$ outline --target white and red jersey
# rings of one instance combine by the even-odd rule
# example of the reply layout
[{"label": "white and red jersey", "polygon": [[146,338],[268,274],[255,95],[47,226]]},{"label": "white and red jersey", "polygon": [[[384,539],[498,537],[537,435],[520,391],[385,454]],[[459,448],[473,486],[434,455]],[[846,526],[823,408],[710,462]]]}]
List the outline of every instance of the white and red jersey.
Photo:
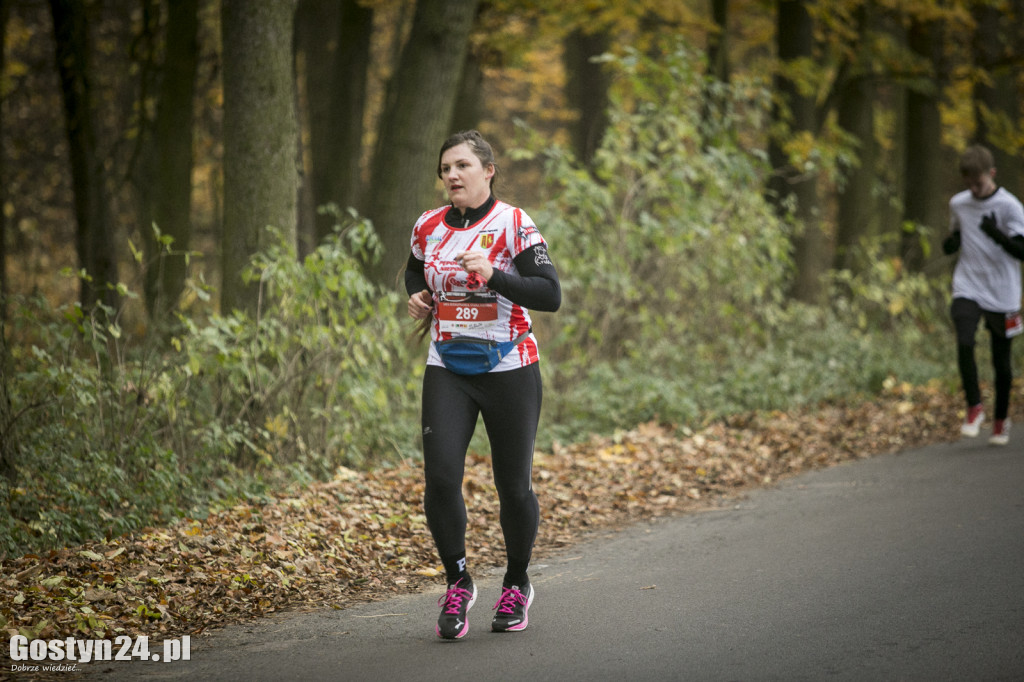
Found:
[{"label": "white and red jersey", "polygon": [[[531,320],[527,310],[482,284],[478,286],[455,260],[456,254],[472,250],[485,252],[493,268],[512,274],[518,274],[513,261],[521,252],[546,242],[528,215],[521,209],[497,200],[488,213],[475,222],[461,227],[452,227],[443,220],[452,207],[446,206],[428,211],[421,215],[414,226],[411,241],[412,255],[424,263],[424,274],[428,286],[433,293],[433,318],[428,365],[443,366],[434,346],[435,342],[462,336],[498,341],[510,341],[530,331]],[[493,371],[506,371],[526,366],[539,360],[536,338],[531,334],[507,355]]]}]

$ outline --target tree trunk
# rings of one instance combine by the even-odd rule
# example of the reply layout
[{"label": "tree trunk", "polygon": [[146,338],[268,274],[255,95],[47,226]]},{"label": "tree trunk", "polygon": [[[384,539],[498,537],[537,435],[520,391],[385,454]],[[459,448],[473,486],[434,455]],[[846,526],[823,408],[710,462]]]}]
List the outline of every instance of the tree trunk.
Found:
[{"label": "tree trunk", "polygon": [[[878,80],[873,87],[877,101],[876,112],[884,112],[891,119],[889,141],[887,147],[877,146],[878,156],[875,169],[875,189],[879,192],[875,203],[879,234],[893,231],[891,227],[902,224],[906,177],[905,169],[907,137],[906,133],[907,101],[906,79],[889,78]],[[901,50],[906,50],[908,44],[907,31],[900,14],[888,9],[879,9],[876,18],[880,36],[883,35]],[[897,242],[890,255],[897,256],[902,245]]]},{"label": "tree trunk", "polygon": [[72,174],[76,222],[76,248],[80,266],[88,274],[81,283],[80,300],[84,309],[89,310],[99,302],[116,309],[119,300],[115,287],[117,283],[117,264],[114,250],[113,225],[109,217],[110,210],[101,161],[98,157],[96,126],[92,104],[90,46],[84,5],[74,0],[49,0],[56,46],[56,59],[65,110],[65,122]]},{"label": "tree trunk", "polygon": [[[360,208],[358,202],[362,188],[362,168],[364,128],[364,114],[367,104],[367,94],[374,15],[373,10],[365,7],[355,0],[346,0],[342,5],[340,21],[340,49],[336,54],[335,84],[331,109],[335,123],[333,155],[335,160],[335,167],[330,186],[335,188],[337,205],[343,209],[350,207]],[[328,233],[320,231],[321,239]],[[338,82],[343,73],[345,78]]]},{"label": "tree trunk", "polygon": [[[166,53],[163,65],[152,144],[153,163],[147,170],[152,175],[142,178],[143,208],[142,215],[149,217],[143,221],[141,229],[147,256],[144,288],[146,305],[152,320],[157,323],[166,322],[174,309],[184,288],[187,269],[184,253],[190,249],[192,229],[191,214],[193,118],[198,46],[198,0],[173,0],[167,4],[169,9],[166,32]],[[151,229],[150,220],[156,225],[162,235],[171,238],[174,255],[167,254]]]},{"label": "tree trunk", "polygon": [[707,50],[708,67],[707,72],[710,77],[719,82],[728,82],[730,75],[728,56],[728,0],[711,0],[712,18],[716,31],[709,36]]},{"label": "tree trunk", "polygon": [[[851,76],[841,83],[838,104],[838,125],[857,140],[857,163],[850,171],[838,193],[836,245],[834,263],[836,268],[853,269],[859,265],[855,261],[856,248],[864,238],[875,231],[877,216],[873,190],[876,179],[877,146],[874,129],[875,118],[874,109],[877,95],[872,72],[870,55],[867,51],[868,42],[864,41],[856,52],[856,61]],[[866,35],[872,25],[866,7],[861,7],[858,19],[859,35]]]},{"label": "tree trunk", "polygon": [[397,68],[388,85],[385,108],[382,114],[370,185],[362,203],[375,226],[384,248],[383,258],[375,264],[368,264],[368,272],[375,281],[389,285],[395,282],[409,254],[409,238],[414,221],[423,210],[436,206],[442,201],[436,190],[436,166],[438,149],[450,130],[457,86],[459,81],[479,0],[420,0],[417,4],[409,38],[402,51]]},{"label": "tree trunk", "polygon": [[[8,307],[7,303],[9,295],[7,271],[7,227],[8,223],[5,210],[0,210],[0,345],[5,342],[5,331],[4,324],[7,318]],[[10,0],[0,0],[0,74],[6,73],[6,30],[10,7]],[[0,184],[0,209],[7,205],[7,182]],[[0,152],[0,177],[5,177],[5,166],[6,155]],[[0,131],[3,131],[3,107],[0,107]],[[5,355],[0,355],[0,363],[5,362]],[[0,475],[3,470],[3,461],[0,459]],[[0,416],[5,415],[2,411],[3,405],[0,405]],[[4,452],[0,450],[0,458]],[[5,347],[0,350],[5,352]]]},{"label": "tree trunk", "polygon": [[[903,222],[905,226],[922,225],[931,230],[933,242],[939,240],[945,234],[947,198],[936,190],[946,185],[942,182],[949,170],[941,145],[942,126],[939,107],[939,100],[944,81],[941,52],[942,36],[937,23],[913,23],[908,35],[909,48],[933,66],[928,88],[911,87],[907,94],[906,142],[905,171],[906,175]],[[925,261],[925,246],[921,243],[925,237],[916,230],[904,228],[902,232],[902,259],[910,270],[921,270]]]},{"label": "tree trunk", "polygon": [[[356,207],[360,189],[364,110],[366,106],[368,72],[373,19],[373,10],[362,6],[355,0],[301,0],[296,17],[299,48],[303,53],[310,164],[307,176],[311,180],[314,208],[333,203],[341,209]],[[332,232],[335,216],[316,213],[314,236],[318,244]]]},{"label": "tree trunk", "polygon": [[608,125],[608,115],[610,79],[602,65],[592,62],[593,58],[608,51],[611,40],[606,30],[600,29],[590,31],[578,29],[568,35],[564,42],[564,60],[567,76],[566,93],[569,107],[579,113],[579,117],[571,129],[574,152],[581,163],[590,166]]},{"label": "tree trunk", "polygon": [[[3,209],[7,203],[7,185],[4,181],[0,186],[0,429],[0,470],[0,477],[6,479],[13,486],[15,479],[12,459],[14,439],[7,436],[10,432],[12,406],[8,388],[10,374],[8,363],[9,354],[7,346],[6,327],[9,294],[7,272],[7,220],[6,213]],[[0,0],[0,74],[6,74],[6,31],[10,8],[10,0]],[[6,178],[5,167],[6,155],[0,151],[0,178]],[[0,105],[0,131],[3,131],[3,113],[4,107]]]},{"label": "tree trunk", "polygon": [[779,0],[777,18],[777,36],[780,71],[775,80],[776,100],[773,115],[777,128],[787,131],[772,137],[769,152],[773,173],[769,186],[769,196],[782,216],[792,210],[798,231],[793,241],[796,274],[791,293],[798,300],[813,303],[819,302],[824,292],[822,278],[831,260],[830,241],[822,230],[815,174],[794,166],[783,146],[789,135],[817,131],[817,111],[813,97],[801,94],[796,82],[786,73],[786,65],[795,59],[812,57],[813,41],[813,25],[804,2],[800,0]]},{"label": "tree trunk", "polygon": [[474,129],[478,127],[482,118],[483,106],[482,92],[484,79],[484,74],[479,56],[471,48],[466,55],[458,88],[457,103],[454,109],[451,127],[453,131],[458,131]]},{"label": "tree trunk", "polygon": [[851,169],[838,195],[836,249],[834,262],[836,267],[848,269],[856,268],[855,258],[857,246],[869,235],[873,233],[877,215],[873,193],[873,186],[877,177],[875,167],[877,152],[874,134],[874,117],[875,91],[870,76],[859,76],[851,79],[843,86],[838,105],[838,122],[841,128],[857,139],[857,165]]},{"label": "tree trunk", "polygon": [[[329,178],[335,162],[325,151],[335,138],[330,133],[332,121],[331,104],[335,82],[334,74],[335,56],[343,48],[339,31],[340,3],[333,0],[299,0],[295,15],[294,53],[297,83],[297,109],[301,135],[300,163],[303,171],[298,212],[298,240],[300,257],[311,252],[330,228],[331,216],[318,214],[318,208],[333,201]],[[338,81],[343,81],[343,75],[339,73]]]},{"label": "tree trunk", "polygon": [[[701,105],[701,147],[706,151],[724,141],[720,140],[723,130],[721,123],[720,105],[717,84],[728,83],[730,76],[728,56],[728,0],[711,0],[712,21],[715,27],[708,37],[707,52],[707,64],[705,78],[705,84]],[[726,131],[731,135],[736,131]]]},{"label": "tree trunk", "polygon": [[1022,190],[1020,148],[1011,136],[1020,129],[1020,109],[1018,88],[1016,80],[1018,68],[1013,59],[1014,46],[1023,38],[1020,23],[1024,18],[1024,2],[1016,0],[1010,15],[994,6],[977,4],[973,10],[977,26],[975,37],[975,52],[977,64],[988,75],[988,80],[977,82],[974,88],[976,141],[988,147],[993,153],[998,171],[997,181],[1019,196]]},{"label": "tree trunk", "polygon": [[297,125],[294,111],[292,53],[292,32],[295,0],[265,0],[255,3],[244,0],[223,0],[221,8],[223,55],[224,119],[224,231],[222,243],[222,271],[221,312],[237,309],[254,312],[258,304],[258,284],[244,281],[242,274],[250,264],[252,256],[267,244],[267,226],[276,228],[294,245],[296,228],[298,175],[296,165]]}]

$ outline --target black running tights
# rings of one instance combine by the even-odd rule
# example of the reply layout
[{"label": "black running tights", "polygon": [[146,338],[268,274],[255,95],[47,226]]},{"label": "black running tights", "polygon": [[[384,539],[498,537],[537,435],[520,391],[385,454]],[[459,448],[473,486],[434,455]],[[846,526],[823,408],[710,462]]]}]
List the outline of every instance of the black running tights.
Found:
[{"label": "black running tights", "polygon": [[968,407],[982,403],[975,354],[975,339],[979,322],[983,317],[991,339],[991,353],[994,372],[995,396],[995,419],[1004,419],[1008,416],[1010,395],[1012,387],[1012,370],[1011,353],[1012,339],[1007,339],[1005,333],[1005,314],[982,311],[977,304],[970,300],[958,298],[953,301],[951,311],[957,334],[958,354],[958,364],[966,400]]},{"label": "black running tights", "polygon": [[425,486],[424,506],[428,524],[442,560],[465,552],[467,513],[462,490],[466,453],[477,422],[478,415],[482,415],[490,443],[493,476],[500,503],[500,521],[508,559],[525,563],[529,561],[539,525],[539,505],[532,487],[532,461],[542,398],[542,386],[538,362],[519,369],[463,377],[438,366],[427,366],[423,383],[422,410]]}]

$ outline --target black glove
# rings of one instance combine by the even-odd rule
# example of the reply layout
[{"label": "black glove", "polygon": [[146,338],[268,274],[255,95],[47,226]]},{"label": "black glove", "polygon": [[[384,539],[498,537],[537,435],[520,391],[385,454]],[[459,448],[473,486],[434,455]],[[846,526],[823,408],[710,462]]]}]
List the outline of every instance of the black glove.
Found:
[{"label": "black glove", "polygon": [[983,216],[980,225],[980,229],[987,235],[996,242],[1001,245],[1008,240],[1007,236],[998,229],[996,218],[993,212]]},{"label": "black glove", "polygon": [[1024,236],[1017,235],[1011,238],[1000,230],[999,231],[994,213],[984,215],[980,223],[980,229],[1007,252],[1013,257],[1019,260],[1024,260]]},{"label": "black glove", "polygon": [[962,236],[960,230],[956,230],[949,235],[943,242],[943,252],[947,255],[951,255],[960,249]]}]

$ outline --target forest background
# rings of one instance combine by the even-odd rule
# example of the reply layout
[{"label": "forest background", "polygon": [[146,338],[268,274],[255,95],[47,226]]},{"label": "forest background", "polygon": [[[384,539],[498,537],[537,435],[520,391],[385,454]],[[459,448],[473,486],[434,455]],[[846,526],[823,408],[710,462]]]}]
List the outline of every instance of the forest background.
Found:
[{"label": "forest background", "polygon": [[453,130],[477,127],[497,146],[500,197],[525,208],[546,236],[564,287],[563,310],[535,317],[544,357],[545,407],[538,447],[546,448],[654,420],[685,431],[730,415],[872,397],[892,384],[937,381],[950,393],[958,389],[947,311],[952,260],[935,248],[947,230],[946,201],[960,186],[955,156],[970,141],[986,143],[996,153],[1000,184],[1021,196],[1023,0],[651,0],[556,3],[545,0],[1,0],[0,321],[0,557],[106,537],[335,475],[346,468],[382,467],[419,457],[418,399],[425,350],[401,312],[405,295],[399,279],[415,217],[445,200],[434,171],[440,142]]}]

